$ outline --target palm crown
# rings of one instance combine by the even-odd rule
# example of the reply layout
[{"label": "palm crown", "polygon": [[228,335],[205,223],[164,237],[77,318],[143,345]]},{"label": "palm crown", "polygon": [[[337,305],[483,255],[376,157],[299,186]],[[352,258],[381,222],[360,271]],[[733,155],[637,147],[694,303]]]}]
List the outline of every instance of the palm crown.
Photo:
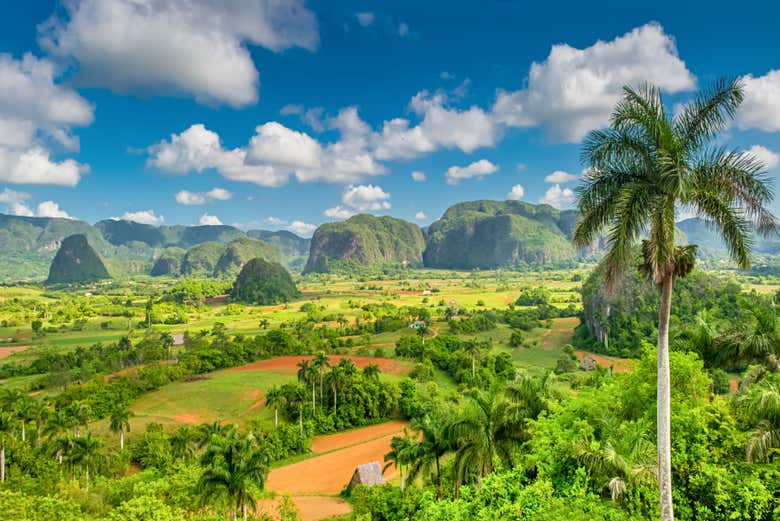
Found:
[{"label": "palm crown", "polygon": [[583,160],[589,167],[579,191],[579,208],[583,216],[574,233],[574,243],[581,247],[591,244],[605,228],[608,235],[609,249],[605,259],[608,281],[613,282],[622,269],[632,260],[633,248],[641,235],[646,234],[647,238],[643,245],[643,265],[656,284],[669,275],[686,275],[692,268],[694,249],[674,247],[676,209],[683,207],[703,218],[720,232],[733,258],[740,267],[748,267],[752,229],[765,234],[775,229],[776,219],[765,207],[773,198],[772,189],[763,173],[764,165],[750,154],[728,150],[712,144],[718,133],[726,128],[744,97],[740,80],[720,80],[672,117],[668,116],[658,89],[649,85],[637,90],[625,86],[623,100],[616,106],[609,128],[592,131],[586,139],[582,152]]}]

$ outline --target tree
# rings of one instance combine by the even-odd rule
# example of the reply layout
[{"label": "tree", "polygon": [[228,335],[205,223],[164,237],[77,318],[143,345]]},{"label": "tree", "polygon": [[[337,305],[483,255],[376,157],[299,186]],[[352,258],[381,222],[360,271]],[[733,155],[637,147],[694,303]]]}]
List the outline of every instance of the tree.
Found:
[{"label": "tree", "polygon": [[79,467],[83,469],[85,476],[85,489],[89,490],[90,469],[94,469],[103,456],[103,444],[101,438],[93,435],[91,432],[87,432],[84,436],[73,439],[73,445],[68,458],[71,465],[75,468]]},{"label": "tree", "polygon": [[254,488],[263,489],[269,470],[269,462],[266,453],[253,445],[250,439],[233,434],[226,437],[216,436],[212,438],[202,458],[202,464],[207,467],[200,479],[198,485],[205,501],[226,501],[229,505],[232,519],[237,519],[237,511],[241,509],[243,520],[247,519],[249,505],[255,505],[257,501],[254,494]]},{"label": "tree", "polygon": [[746,452],[748,462],[761,461],[771,461],[774,455],[780,453],[780,375],[770,375],[750,387],[747,392],[737,398],[737,402],[747,417],[749,422],[754,426],[749,439]]},{"label": "tree", "polygon": [[124,446],[125,432],[130,432],[130,425],[129,421],[133,414],[128,409],[126,406],[117,406],[111,411],[109,421],[109,427],[112,433],[119,433],[120,437],[120,450],[124,450]]},{"label": "tree", "polygon": [[185,461],[193,456],[197,438],[196,433],[189,426],[185,425],[175,430],[169,437],[171,448],[171,453],[174,458],[181,458],[182,461]]},{"label": "tree", "polygon": [[274,428],[278,427],[278,413],[279,407],[284,406],[286,402],[286,398],[284,394],[279,387],[271,387],[266,393],[266,402],[265,400],[266,407],[273,407],[274,411]]},{"label": "tree", "polygon": [[588,169],[578,190],[578,208],[582,216],[574,231],[573,241],[578,248],[590,245],[606,228],[609,248],[604,258],[608,288],[613,288],[620,274],[632,261],[638,239],[645,233],[648,239],[642,241],[640,268],[660,289],[659,323],[658,328],[657,437],[659,468],[659,495],[662,521],[673,520],[671,465],[669,347],[669,322],[674,279],[688,275],[694,267],[696,246],[675,246],[675,211],[682,206],[708,221],[720,234],[740,268],[750,265],[750,234],[752,225],[760,234],[776,229],[776,219],[765,207],[772,199],[772,191],[763,173],[764,167],[754,156],[710,145],[719,132],[726,128],[743,99],[741,80],[721,80],[689,103],[676,116],[668,117],[658,88],[647,86],[637,90],[624,86],[624,95],[613,112],[609,128],[592,131],[585,140],[582,155]]},{"label": "tree", "polygon": [[482,347],[476,340],[472,340],[463,343],[463,349],[466,353],[470,355],[471,361],[471,369],[472,383],[475,379],[475,362],[476,358],[480,352]]},{"label": "tree", "polygon": [[0,482],[5,482],[6,458],[6,447],[11,440],[14,433],[15,420],[11,414],[6,412],[0,412]]},{"label": "tree", "polygon": [[329,366],[330,368],[330,358],[323,352],[321,351],[316,354],[312,360],[312,364],[315,368],[317,372],[319,380],[320,392],[320,402],[322,405],[323,399],[323,387],[324,373]]},{"label": "tree", "polygon": [[383,472],[393,465],[399,470],[400,478],[400,488],[403,493],[405,486],[404,467],[412,461],[411,459],[416,442],[416,437],[411,434],[404,428],[402,436],[394,436],[391,441],[391,449],[384,457],[385,465]]},{"label": "tree", "polygon": [[338,416],[338,390],[343,385],[347,378],[345,371],[341,364],[331,367],[330,371],[325,376],[326,383],[330,385],[333,395],[333,402],[334,416]]},{"label": "tree", "polygon": [[418,432],[419,436],[415,436],[415,444],[408,448],[409,471],[406,479],[412,481],[422,472],[429,474],[434,471],[437,490],[437,497],[440,501],[443,497],[443,489],[441,467],[441,459],[451,448],[448,432],[449,420],[447,415],[441,411],[435,411],[413,421],[411,426],[413,430]]},{"label": "tree", "polygon": [[76,423],[75,419],[66,411],[62,409],[56,409],[50,412],[44,429],[45,434],[55,441],[55,455],[60,465],[63,463],[63,453],[64,455],[63,444],[59,443],[64,437],[62,436],[75,427]]},{"label": "tree", "polygon": [[369,363],[363,370],[363,375],[368,379],[378,380],[381,372],[379,366],[373,363]]},{"label": "tree", "polygon": [[312,360],[311,364],[309,360],[303,359],[297,364],[298,370],[297,375],[300,382],[311,385],[312,401],[312,416],[316,418],[316,390],[315,385],[319,372]]}]

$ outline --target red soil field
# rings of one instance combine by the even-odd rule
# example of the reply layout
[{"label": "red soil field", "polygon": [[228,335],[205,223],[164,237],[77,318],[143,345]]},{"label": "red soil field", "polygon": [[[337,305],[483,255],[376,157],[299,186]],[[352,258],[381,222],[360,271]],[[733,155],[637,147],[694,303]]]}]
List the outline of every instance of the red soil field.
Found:
[{"label": "red soil field", "polygon": [[[303,356],[284,356],[252,363],[230,369],[232,371],[270,371],[282,373],[296,373],[298,369],[297,364],[302,360],[310,360],[314,357],[311,355]],[[328,355],[332,365],[337,365],[342,358],[349,358],[361,369],[366,367],[371,363],[378,365],[382,373],[391,374],[405,374],[409,372],[408,364],[402,363],[395,359],[360,356]]]},{"label": "red soil field", "polygon": [[0,347],[0,360],[1,360],[15,353],[24,351],[30,348],[30,346],[10,346],[6,347]]},{"label": "red soil field", "polygon": [[[292,498],[300,513],[300,516],[303,521],[317,521],[337,516],[348,515],[351,511],[351,506],[343,499],[338,497],[320,496],[293,496]],[[261,500],[258,505],[258,513],[265,513],[273,517],[273,519],[279,519],[278,505],[282,498]]]},{"label": "red soil field", "polygon": [[390,421],[390,422],[346,432],[329,435],[317,436],[313,441],[311,447],[312,452],[317,453],[324,453],[362,443],[382,437],[390,434],[394,435],[400,433],[403,429],[409,425],[408,422],[400,421]]}]

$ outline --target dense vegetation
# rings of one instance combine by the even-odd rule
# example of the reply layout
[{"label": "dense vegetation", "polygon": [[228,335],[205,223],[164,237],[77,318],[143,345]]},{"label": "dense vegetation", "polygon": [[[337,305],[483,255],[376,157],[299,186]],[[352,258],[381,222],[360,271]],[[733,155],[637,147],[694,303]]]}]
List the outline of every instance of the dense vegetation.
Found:
[{"label": "dense vegetation", "polygon": [[260,305],[270,305],[287,302],[297,297],[299,293],[289,273],[281,264],[267,261],[260,258],[253,258],[245,264],[236,278],[231,294],[231,298],[236,301]]},{"label": "dense vegetation", "polygon": [[547,205],[534,205],[519,201],[474,201],[457,204],[447,209],[442,218],[431,225],[427,232],[427,245],[425,253],[425,265],[430,267],[462,269],[535,266],[549,264],[559,264],[575,260],[577,255],[570,242],[572,228],[578,214],[572,211],[559,211]]},{"label": "dense vegetation", "polygon": [[351,217],[343,222],[327,223],[319,227],[312,238],[310,252],[305,272],[316,272],[325,273],[330,271],[351,270],[363,271],[368,268],[389,264],[417,266],[421,266],[425,241],[419,227],[414,224],[387,216],[379,217],[362,214]]},{"label": "dense vegetation", "polygon": [[89,244],[86,237],[80,234],[67,236],[62,242],[50,266],[47,284],[74,283],[80,283],[93,282],[110,277],[102,261],[96,252]]}]

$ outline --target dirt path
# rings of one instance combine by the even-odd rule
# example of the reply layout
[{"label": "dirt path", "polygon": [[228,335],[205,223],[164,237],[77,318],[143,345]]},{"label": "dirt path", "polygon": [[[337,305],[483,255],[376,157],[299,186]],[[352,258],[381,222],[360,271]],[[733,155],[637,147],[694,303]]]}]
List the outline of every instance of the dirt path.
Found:
[{"label": "dirt path", "polygon": [[[232,371],[269,371],[285,373],[296,373],[298,369],[297,364],[302,360],[310,360],[314,357],[311,355],[303,356],[285,356],[261,361],[229,369]],[[394,359],[386,358],[380,358],[361,356],[328,355],[331,365],[337,365],[341,359],[348,358],[352,360],[358,368],[363,369],[371,363],[378,365],[382,373],[391,374],[407,374],[410,370],[409,364]]]},{"label": "dirt path", "polygon": [[311,447],[313,453],[324,453],[362,443],[382,437],[390,434],[394,435],[400,432],[406,427],[408,427],[408,422],[398,421],[393,421],[385,423],[342,433],[315,437]]},{"label": "dirt path", "polygon": [[2,360],[12,355],[12,354],[24,351],[30,348],[32,346],[8,346],[6,347],[0,347],[0,360]]}]

